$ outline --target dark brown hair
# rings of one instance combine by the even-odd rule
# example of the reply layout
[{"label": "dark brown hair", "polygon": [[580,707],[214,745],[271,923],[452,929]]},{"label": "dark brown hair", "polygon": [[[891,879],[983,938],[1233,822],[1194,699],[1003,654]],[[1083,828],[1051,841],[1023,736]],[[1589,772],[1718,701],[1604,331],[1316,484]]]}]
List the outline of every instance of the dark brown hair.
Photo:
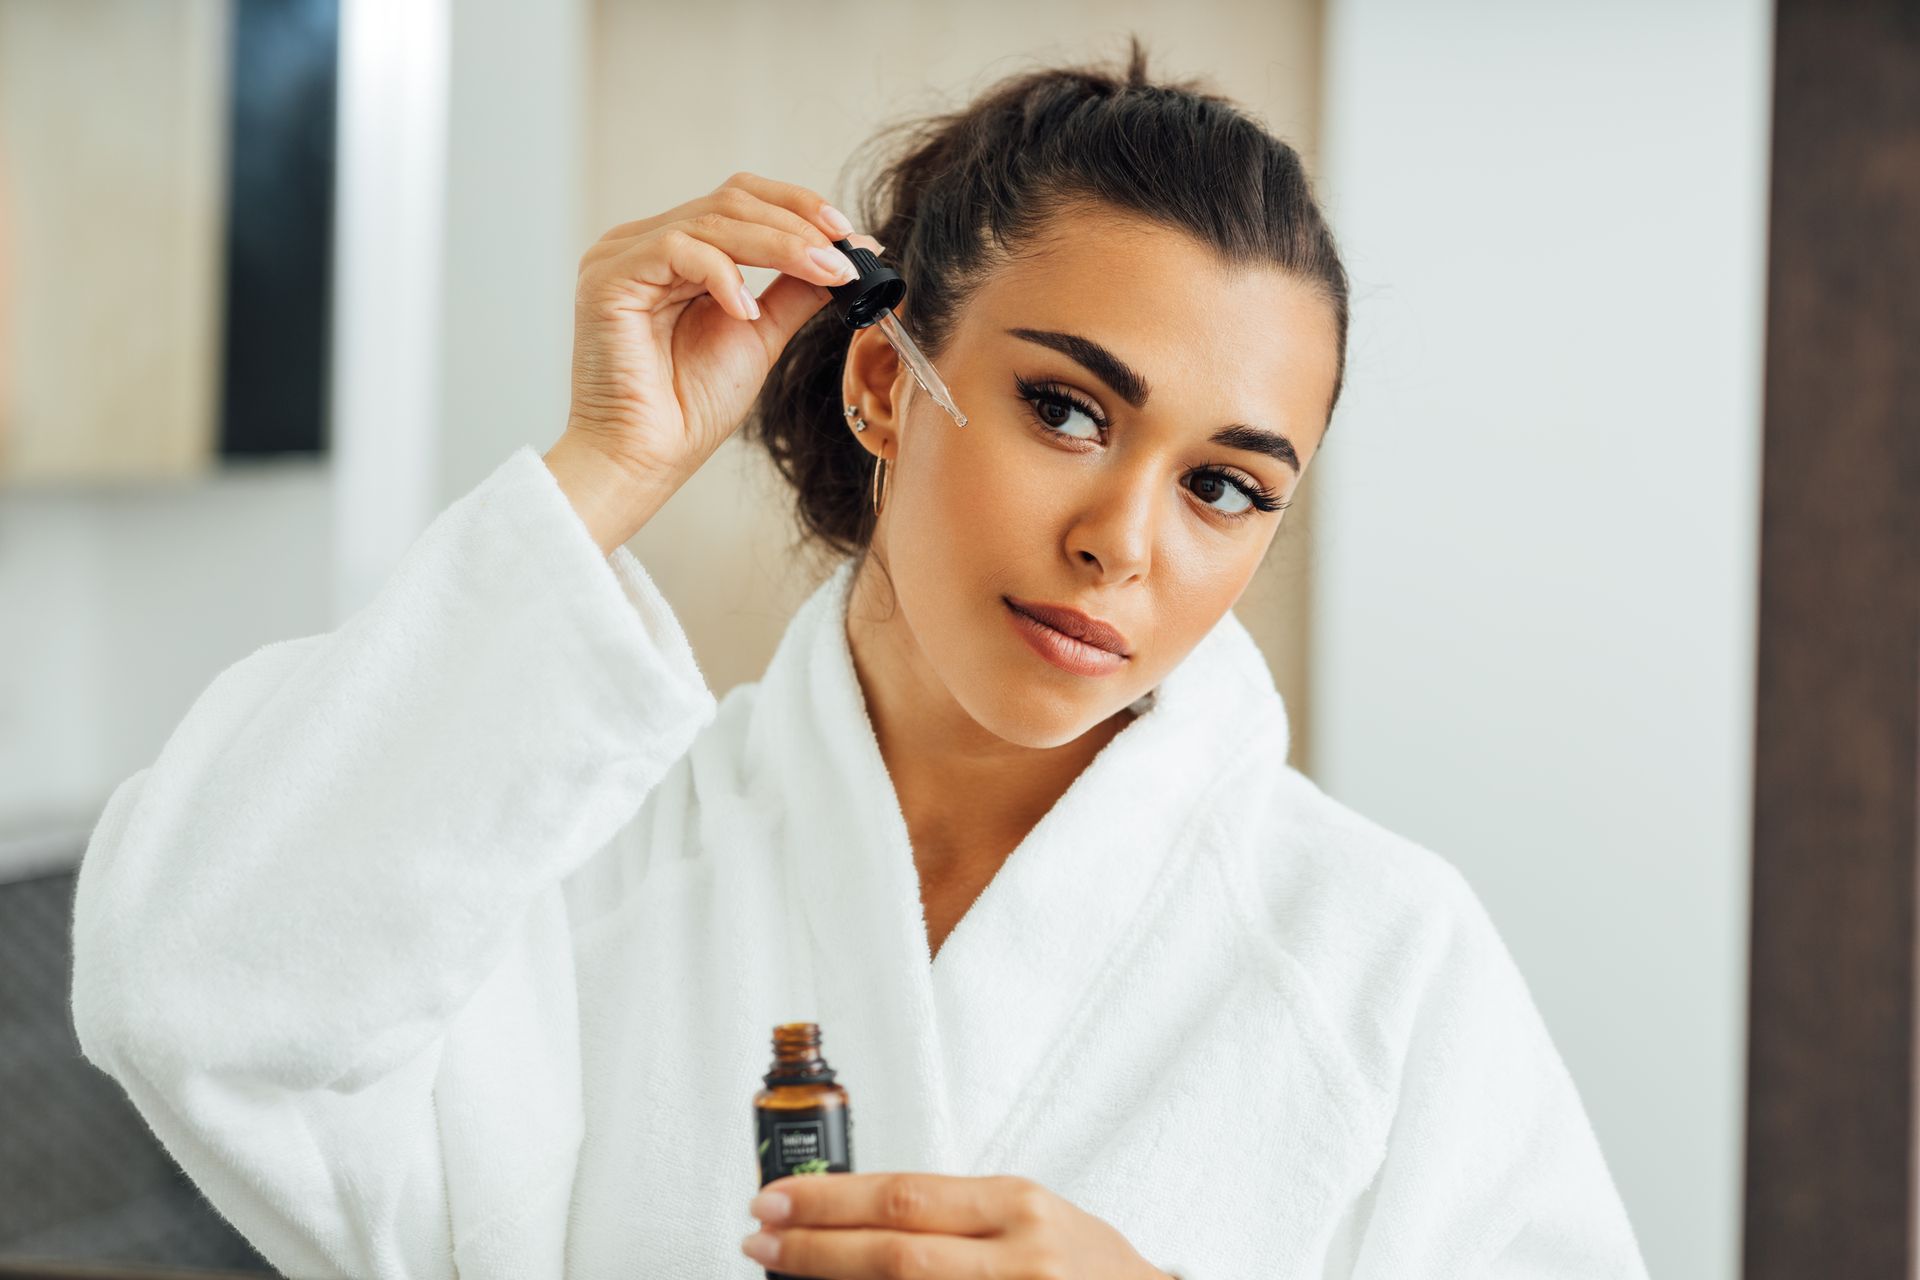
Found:
[{"label": "dark brown hair", "polygon": [[[888,125],[854,156],[881,147],[884,165],[855,201],[857,225],[885,246],[883,256],[908,283],[903,309],[915,340],[936,364],[951,336],[957,315],[980,284],[1066,207],[1091,200],[1192,233],[1232,264],[1270,263],[1320,288],[1334,313],[1339,351],[1329,421],[1344,378],[1348,322],[1348,280],[1296,150],[1199,80],[1151,83],[1140,38],[1133,34],[1124,71],[1078,66],[1044,68],[1007,76],[960,110]],[[875,459],[855,438],[842,413],[842,380],[852,333],[829,304],[796,333],[774,365],[742,430],[763,445],[795,492],[802,533],[848,556],[864,552],[874,528],[869,489]]]}]

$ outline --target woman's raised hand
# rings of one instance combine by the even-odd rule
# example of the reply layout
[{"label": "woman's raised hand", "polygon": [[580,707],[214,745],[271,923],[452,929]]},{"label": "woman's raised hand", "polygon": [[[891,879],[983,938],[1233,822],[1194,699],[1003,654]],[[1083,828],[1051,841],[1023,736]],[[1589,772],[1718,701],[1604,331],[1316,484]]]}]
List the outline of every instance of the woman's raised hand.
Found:
[{"label": "woman's raised hand", "polygon": [[[796,331],[831,298],[827,288],[853,279],[852,266],[831,242],[842,237],[873,251],[882,247],[870,236],[858,235],[820,195],[806,187],[740,172],[712,191],[656,216],[614,226],[582,254],[576,290],[571,404],[565,434],[546,458],[607,549],[629,538],[666,497],[705,462],[743,421],[775,360]],[[775,268],[780,274],[755,302],[741,273],[742,264]],[[604,464],[614,470],[587,476],[584,470]]]}]

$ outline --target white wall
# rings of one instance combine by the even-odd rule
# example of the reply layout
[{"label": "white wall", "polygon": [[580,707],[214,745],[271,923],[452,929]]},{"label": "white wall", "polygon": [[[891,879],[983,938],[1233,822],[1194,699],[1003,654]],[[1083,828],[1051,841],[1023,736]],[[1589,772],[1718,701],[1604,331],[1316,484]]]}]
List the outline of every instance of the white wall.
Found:
[{"label": "white wall", "polygon": [[589,228],[583,213],[591,20],[589,0],[459,0],[453,7],[451,108],[446,181],[447,216],[441,292],[444,340],[440,356],[442,440],[437,467],[435,513],[474,487],[523,442],[542,451],[562,434],[569,406],[574,292],[579,258],[605,227]]},{"label": "white wall", "polygon": [[310,463],[250,462],[213,478],[166,484],[76,486],[0,496],[0,880],[74,862],[110,787],[152,761],[196,694],[223,668],[265,642],[327,630],[331,527],[327,476]]},{"label": "white wall", "polygon": [[1312,772],[1333,795],[1459,864],[1499,924],[1579,1085],[1656,1277],[1731,1278],[1738,1268],[1766,178],[1772,10],[1760,0],[1594,5],[1332,0],[1322,147],[1329,205],[1355,287],[1349,388],[1314,476],[1324,505],[1317,538],[1314,689],[1320,733]]},{"label": "white wall", "polygon": [[342,135],[357,161],[342,189],[342,299],[336,326],[335,470],[337,474],[336,617],[361,608],[427,523],[525,443],[544,450],[563,430],[568,405],[574,280],[583,240],[580,217],[588,16],[585,0],[459,0],[347,0]]}]

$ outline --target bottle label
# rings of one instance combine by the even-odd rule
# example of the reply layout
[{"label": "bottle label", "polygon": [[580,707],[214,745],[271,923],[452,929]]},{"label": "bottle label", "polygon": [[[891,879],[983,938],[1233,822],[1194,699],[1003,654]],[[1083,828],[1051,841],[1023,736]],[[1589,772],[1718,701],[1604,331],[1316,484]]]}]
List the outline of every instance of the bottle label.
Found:
[{"label": "bottle label", "polygon": [[788,1175],[852,1171],[850,1151],[851,1118],[847,1107],[788,1109],[756,1108],[761,1185]]}]

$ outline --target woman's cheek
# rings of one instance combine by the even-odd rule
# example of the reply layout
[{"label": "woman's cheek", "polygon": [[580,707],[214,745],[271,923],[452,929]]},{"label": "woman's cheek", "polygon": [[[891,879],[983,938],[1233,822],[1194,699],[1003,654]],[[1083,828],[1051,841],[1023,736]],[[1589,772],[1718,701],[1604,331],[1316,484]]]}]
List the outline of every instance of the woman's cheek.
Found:
[{"label": "woman's cheek", "polygon": [[1023,458],[1020,441],[986,440],[983,421],[961,430],[982,432],[981,440],[948,441],[934,458],[926,478],[938,489],[933,499],[946,535],[980,545],[1028,535],[1045,513],[1048,478],[1030,456]]},{"label": "woman's cheek", "polygon": [[977,510],[981,516],[1001,522],[1004,528],[1028,531],[1054,527],[1073,498],[1074,485],[1081,482],[1083,469],[1064,464],[1063,454],[1022,441],[1019,447],[1002,448],[989,455],[994,462],[974,478],[973,489],[978,495]]}]

